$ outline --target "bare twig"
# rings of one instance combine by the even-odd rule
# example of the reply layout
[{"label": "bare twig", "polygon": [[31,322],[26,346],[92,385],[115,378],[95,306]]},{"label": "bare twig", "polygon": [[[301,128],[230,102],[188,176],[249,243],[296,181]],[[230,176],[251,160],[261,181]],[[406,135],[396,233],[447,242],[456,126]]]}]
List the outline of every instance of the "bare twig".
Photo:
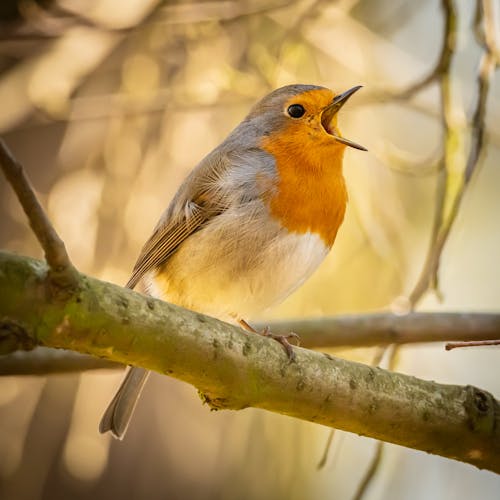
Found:
[{"label": "bare twig", "polygon": [[474,31],[476,39],[479,45],[494,58],[497,65],[500,63],[500,49],[498,45],[496,24],[495,19],[498,14],[495,10],[495,3],[491,0],[483,0],[476,2],[476,9],[474,21]]},{"label": "bare twig", "polygon": [[367,491],[377,473],[382,459],[384,447],[384,441],[378,441],[375,446],[375,453],[371,460],[369,468],[366,473],[359,485],[357,490],[352,500],[362,500],[362,499]]},{"label": "bare twig", "polygon": [[50,268],[50,278],[53,283],[64,288],[76,285],[76,271],[71,262],[63,242],[52,225],[47,215],[39,202],[22,166],[13,156],[4,142],[0,138],[0,166],[16,194],[29,221],[31,227],[44,251],[46,260]]},{"label": "bare twig", "polygon": [[83,354],[76,353],[72,351],[61,350],[42,347],[38,347],[29,351],[19,351],[6,355],[0,356],[0,376],[21,375],[45,375],[49,374],[83,372],[84,371],[100,369],[123,369],[125,365],[107,360]]},{"label": "bare twig", "polygon": [[480,340],[482,341],[459,342],[450,342],[445,345],[445,350],[451,350],[457,348],[466,347],[489,346],[493,346],[500,345],[500,340]]},{"label": "bare twig", "polygon": [[443,74],[447,72],[456,47],[457,33],[456,15],[454,6],[452,0],[441,0],[441,6],[445,13],[443,36],[441,48],[438,61],[427,74],[415,83],[403,90],[391,91],[393,90],[378,90],[361,97],[359,103],[366,104],[374,102],[378,102],[410,100],[416,94],[441,78]]},{"label": "bare twig", "polygon": [[[478,14],[475,21],[475,32],[485,33],[478,40],[485,47],[478,73],[478,89],[475,107],[471,121],[471,144],[463,175],[462,183],[451,201],[449,213],[444,213],[444,207],[446,196],[452,197],[453,193],[446,193],[446,176],[450,168],[450,157],[446,158],[447,166],[438,189],[438,205],[433,233],[432,242],[420,279],[410,296],[410,302],[414,305],[430,286],[436,286],[441,254],[459,210],[464,194],[472,176],[479,163],[484,143],[486,103],[491,79],[494,70],[498,63],[496,55],[497,51],[494,41],[494,20],[491,8],[485,6],[491,3],[487,0],[482,2],[478,2]],[[454,139],[452,127],[447,118],[450,114],[451,104],[449,97],[449,78],[447,75],[442,84],[443,102],[443,116],[447,138],[450,142]],[[482,31],[477,27],[478,23],[483,26]],[[489,12],[489,18],[485,14]]]},{"label": "bare twig", "polygon": [[[436,206],[430,246],[421,274],[408,298],[411,312],[431,285],[437,291],[437,263],[447,237],[438,245],[438,241],[444,212],[447,174],[449,163],[450,150],[449,145],[452,134],[451,119],[451,112],[450,69],[452,60],[456,47],[457,33],[457,16],[455,7],[452,0],[442,0],[441,5],[444,17],[443,43],[439,60],[432,72],[425,78],[397,96],[401,99],[407,99],[434,81],[440,78],[442,119],[445,138],[444,156],[442,160],[443,168],[439,169]],[[379,441],[374,456],[366,473],[356,493],[355,500],[361,500],[370,486],[380,467],[384,444]],[[396,348],[394,348],[391,358],[391,365],[395,364]]]},{"label": "bare twig", "polygon": [[399,150],[394,145],[388,144],[384,149],[379,152],[375,151],[375,157],[380,160],[394,172],[405,176],[418,177],[424,177],[437,174],[443,169],[444,165],[443,156],[441,152],[434,152],[433,154],[421,159],[415,159],[413,154],[409,154]]},{"label": "bare twig", "polygon": [[317,470],[319,470],[323,469],[326,464],[328,460],[329,453],[333,442],[333,439],[335,435],[335,429],[332,428],[329,433],[324,449],[323,454],[320,460],[317,465]]},{"label": "bare twig", "polygon": [[483,148],[485,129],[485,124],[486,104],[490,85],[494,71],[500,62],[499,50],[497,44],[494,10],[494,6],[492,0],[482,0],[477,2],[477,14],[474,23],[477,42],[483,47],[484,51],[481,60],[477,79],[478,87],[477,100],[474,113],[472,120],[471,143],[470,151],[466,166],[464,180],[464,184],[468,183],[478,163]]},{"label": "bare twig", "polygon": [[446,42],[443,46],[443,50],[446,45],[446,57],[441,57],[440,62],[444,61],[446,65],[440,64],[441,113],[445,139],[445,145],[443,162],[445,167],[440,172],[437,180],[436,205],[430,244],[426,259],[419,278],[408,298],[412,310],[429,288],[438,289],[437,274],[437,268],[440,256],[448,235],[440,233],[443,222],[448,172],[450,168],[451,144],[455,134],[454,125],[451,121],[451,110],[452,106],[450,73],[452,58],[456,48],[457,13],[451,0],[443,0],[442,5],[445,21],[445,33],[444,38]]},{"label": "bare twig", "polygon": [[395,98],[404,100],[409,99],[414,95],[432,83],[438,80],[442,75],[448,71],[456,46],[456,15],[452,0],[442,0],[442,8],[445,14],[444,19],[445,23],[443,35],[442,46],[439,58],[435,66],[429,74],[416,83],[394,96]]},{"label": "bare twig", "polygon": [[[497,50],[494,37],[495,33],[493,11],[490,0],[484,0],[478,3],[478,14],[475,21],[477,34],[479,30],[476,24],[481,23],[483,36],[478,39],[484,49],[479,68],[477,80],[478,88],[474,110],[471,121],[471,143],[460,186],[450,203],[449,213],[444,213],[445,197],[452,197],[453,193],[446,193],[446,173],[452,168],[449,164],[450,158],[446,157],[447,168],[445,170],[438,189],[438,204],[431,246],[422,272],[418,282],[409,297],[411,303],[415,304],[430,286],[436,286],[441,254],[457,216],[462,200],[473,174],[477,169],[482,155],[484,144],[486,104],[493,72],[498,65]],[[443,114],[448,141],[453,141],[453,132],[447,117],[450,113],[451,103],[449,99],[449,74],[442,82],[443,96]]]},{"label": "bare twig", "polygon": [[309,348],[334,347],[358,347],[387,346],[393,344],[403,344],[429,342],[492,340],[500,339],[500,315],[493,313],[441,312],[430,313],[420,312],[413,312],[408,314],[399,316],[392,313],[373,313],[358,315],[340,315],[313,320],[313,319],[279,321],[268,323],[258,323],[254,326],[259,329],[269,325],[272,332],[278,334],[294,331],[300,334],[302,346]]},{"label": "bare twig", "polygon": [[[484,49],[478,74],[478,89],[476,103],[471,122],[471,143],[467,160],[464,168],[462,181],[457,191],[452,192],[448,185],[448,176],[454,165],[453,148],[458,135],[455,124],[451,120],[452,107],[450,69],[456,43],[457,16],[452,0],[443,0],[442,5],[445,15],[445,41],[439,62],[435,69],[436,73],[432,73],[425,79],[410,88],[411,93],[402,96],[408,97],[438,77],[441,79],[441,98],[443,127],[445,132],[445,140],[444,169],[440,171],[438,179],[436,207],[430,247],[421,274],[408,298],[412,311],[429,288],[438,291],[438,274],[441,255],[458,213],[464,195],[473,173],[477,168],[483,149],[484,139],[486,103],[492,74],[498,63],[494,24],[493,6],[490,0],[478,1],[475,22],[475,32]],[[377,452],[364,480],[360,486],[358,499],[362,497],[376,473],[380,462],[380,456]],[[447,344],[447,349],[464,345],[466,344]],[[383,444],[379,443],[380,452]],[[446,210],[447,203],[451,208]]]}]

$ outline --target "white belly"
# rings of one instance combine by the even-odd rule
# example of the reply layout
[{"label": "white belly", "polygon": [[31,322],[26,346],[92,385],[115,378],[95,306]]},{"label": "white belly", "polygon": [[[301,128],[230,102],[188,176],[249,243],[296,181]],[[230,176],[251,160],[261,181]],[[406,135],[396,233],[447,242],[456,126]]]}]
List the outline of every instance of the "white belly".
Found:
[{"label": "white belly", "polygon": [[290,233],[275,223],[266,222],[263,226],[258,216],[250,220],[244,214],[240,217],[235,213],[216,217],[216,221],[192,235],[180,245],[179,249],[158,272],[149,277],[151,294],[169,302],[222,319],[251,318],[263,310],[283,300],[306,280],[316,269],[328,253],[328,248],[319,236],[309,233],[304,234]]}]

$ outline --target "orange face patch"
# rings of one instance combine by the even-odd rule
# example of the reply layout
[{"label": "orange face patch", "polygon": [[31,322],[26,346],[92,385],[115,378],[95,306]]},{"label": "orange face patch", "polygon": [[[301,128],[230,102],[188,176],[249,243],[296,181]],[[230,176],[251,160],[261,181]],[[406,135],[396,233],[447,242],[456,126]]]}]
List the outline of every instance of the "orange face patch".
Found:
[{"label": "orange face patch", "polygon": [[[301,104],[305,109],[305,114],[299,119],[289,118],[285,127],[264,138],[260,146],[274,157],[278,173],[278,179],[276,191],[269,203],[271,214],[279,220],[281,224],[292,232],[303,233],[310,232],[318,234],[327,246],[331,246],[344,217],[347,200],[347,193],[342,172],[342,163],[345,146],[336,141],[321,125],[321,114],[324,108],[330,104],[334,96],[333,92],[326,89],[319,89],[306,92],[290,99],[286,104],[283,113],[291,104]],[[336,123],[331,123],[329,127],[336,127]]]}]

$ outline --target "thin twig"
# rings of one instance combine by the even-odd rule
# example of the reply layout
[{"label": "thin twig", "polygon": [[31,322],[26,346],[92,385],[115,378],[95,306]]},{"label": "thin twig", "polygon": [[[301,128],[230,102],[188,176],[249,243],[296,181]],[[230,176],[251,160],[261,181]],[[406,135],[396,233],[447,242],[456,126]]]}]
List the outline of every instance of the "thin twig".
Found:
[{"label": "thin twig", "polygon": [[[452,58],[455,51],[457,20],[455,8],[451,0],[443,0],[442,5],[445,15],[445,37],[440,60],[436,68],[437,72],[412,87],[406,97],[419,90],[439,76],[441,80],[441,96],[443,125],[445,132],[445,152],[444,161],[445,167],[440,173],[438,179],[436,208],[430,246],[422,272],[414,288],[408,297],[412,311],[429,288],[438,289],[438,273],[441,255],[459,210],[462,199],[471,177],[479,162],[484,142],[485,106],[493,70],[499,62],[494,54],[492,30],[493,16],[486,17],[484,12],[492,12],[491,8],[478,9],[479,15],[476,16],[476,27],[479,22],[483,22],[484,44],[485,51],[482,58],[478,75],[478,92],[476,105],[472,120],[471,143],[468,157],[464,171],[462,183],[452,202],[450,212],[446,215],[445,206],[447,195],[447,178],[452,159],[450,146],[456,135],[455,127],[450,118],[452,105],[450,83],[450,70]],[[375,476],[379,467],[383,444],[379,443],[377,451],[370,467],[358,491],[356,499],[361,499]],[[483,0],[482,5],[489,4],[489,0]]]},{"label": "thin twig", "polygon": [[329,433],[324,449],[323,454],[320,460],[317,465],[317,470],[319,470],[323,469],[326,464],[327,463],[329,454],[335,433],[335,429],[332,428]]},{"label": "thin twig", "polygon": [[500,340],[480,340],[482,341],[459,342],[450,342],[445,345],[445,350],[451,350],[457,348],[466,347],[489,346],[493,346],[500,345]]},{"label": "thin twig", "polygon": [[373,102],[399,101],[411,99],[416,94],[438,80],[449,68],[456,46],[457,35],[456,30],[456,17],[452,0],[442,0],[442,7],[445,12],[445,23],[441,48],[438,60],[429,73],[405,89],[396,91],[384,90],[379,90],[361,97],[360,103],[365,104]]},{"label": "thin twig", "polygon": [[444,167],[444,162],[442,152],[434,152],[433,154],[421,159],[414,159],[412,154],[406,154],[398,150],[393,144],[388,144],[383,151],[379,153],[375,152],[376,158],[380,160],[394,172],[409,177],[424,177],[438,174]]},{"label": "thin twig", "polygon": [[[409,99],[412,95],[421,90],[435,80],[440,77],[442,117],[445,139],[445,145],[449,145],[449,138],[451,134],[450,111],[451,107],[450,76],[451,63],[456,48],[457,32],[457,14],[452,0],[442,0],[441,5],[444,16],[444,25],[443,40],[440,58],[432,72],[424,79],[397,96],[402,99]],[[411,312],[431,285],[437,290],[437,267],[434,273],[434,263],[442,251],[442,247],[438,247],[436,243],[439,237],[444,212],[447,174],[450,150],[445,146],[443,162],[445,168],[439,169],[437,192],[437,200],[431,239],[431,244],[421,274],[408,298]],[[376,452],[364,477],[358,488],[354,500],[361,500],[370,486],[379,469],[382,457],[383,443],[379,441],[377,445]],[[390,360],[391,370],[395,363],[397,348],[393,348]]]},{"label": "thin twig", "polygon": [[28,219],[32,229],[44,251],[46,260],[51,270],[50,277],[53,283],[64,288],[74,286],[77,282],[76,275],[77,271],[72,264],[66,250],[64,243],[56,232],[43,208],[39,202],[22,166],[14,157],[2,139],[0,139],[0,167],[16,194]]},{"label": "thin twig", "polygon": [[450,66],[451,60],[455,51],[457,35],[456,32],[456,17],[452,0],[442,0],[442,7],[445,13],[444,19],[445,23],[441,50],[439,58],[433,70],[426,76],[419,81],[397,95],[397,99],[408,99],[440,78],[443,73],[447,72]]},{"label": "thin twig", "polygon": [[362,500],[365,494],[372,482],[377,473],[382,459],[383,453],[383,441],[377,441],[374,455],[371,461],[370,466],[358,487],[355,496],[354,494],[353,500]]},{"label": "thin twig", "polygon": [[[438,192],[440,210],[436,211],[437,217],[432,242],[423,271],[417,284],[409,298],[411,303],[415,304],[431,285],[437,282],[441,254],[457,216],[465,193],[473,174],[477,169],[481,159],[484,147],[486,104],[494,69],[498,66],[497,50],[493,33],[495,33],[493,11],[488,0],[482,0],[475,21],[475,25],[480,22],[484,35],[478,40],[484,49],[481,59],[477,79],[478,90],[471,122],[471,143],[463,174],[462,182],[451,203],[449,213],[444,214],[444,205],[446,194],[446,177]],[[447,100],[443,100],[445,107],[443,115],[447,125],[447,137],[453,133],[447,118],[449,108],[446,104]],[[445,89],[449,92],[449,82],[444,81]],[[475,31],[477,34],[480,29],[476,27]],[[449,169],[448,164],[444,176]],[[445,92],[442,97],[446,97]]]},{"label": "thin twig", "polygon": [[114,370],[118,369],[123,370],[124,365],[100,358],[65,350],[54,349],[43,347],[38,347],[29,351],[17,351],[7,355],[0,356],[0,376],[25,375],[42,375],[64,373],[80,373],[86,371],[99,369]]},{"label": "thin twig", "polygon": [[500,315],[495,313],[449,312],[412,312],[405,315],[398,315],[387,312],[333,316],[315,319],[309,318],[298,320],[285,320],[269,322],[260,322],[253,325],[256,329],[262,329],[268,326],[274,334],[284,334],[293,330],[300,334],[302,346],[309,348],[336,347],[368,347],[415,343],[457,341],[495,340],[500,339]]},{"label": "thin twig", "polygon": [[444,130],[445,146],[443,162],[445,167],[440,172],[437,180],[436,203],[430,246],[419,278],[408,298],[412,311],[429,288],[438,289],[437,268],[440,256],[448,235],[441,233],[442,229],[446,196],[446,189],[448,174],[450,167],[450,144],[455,134],[454,125],[451,121],[451,112],[452,106],[450,73],[452,57],[456,49],[457,14],[452,0],[443,0],[442,5],[445,21],[445,33],[444,37],[447,55],[441,58],[447,65],[440,65],[441,71],[440,80],[442,125]]},{"label": "thin twig", "polygon": [[[410,93],[400,95],[408,97],[439,77],[441,78],[441,95],[442,117],[445,134],[445,145],[444,168],[440,173],[438,179],[436,208],[430,246],[421,274],[408,298],[412,312],[429,287],[438,290],[438,274],[441,255],[459,210],[463,197],[472,175],[476,169],[483,150],[485,122],[486,102],[493,71],[498,63],[497,53],[494,35],[494,24],[493,7],[490,0],[478,1],[475,22],[475,32],[484,34],[481,39],[484,50],[478,74],[478,90],[476,104],[472,119],[471,144],[464,170],[462,182],[452,201],[449,213],[445,212],[447,196],[454,196],[447,189],[448,174],[451,170],[452,156],[452,144],[457,135],[456,126],[451,121],[451,112],[452,108],[450,70],[456,44],[457,16],[452,0],[443,0],[442,5],[445,15],[445,37],[440,60],[435,69],[436,73],[432,73],[425,79],[410,88]],[[380,463],[383,444],[379,442],[376,454],[355,498],[361,499],[375,476]],[[464,343],[447,344],[446,349],[464,346]],[[396,349],[393,350],[392,364],[394,362]],[[481,23],[482,31],[477,28]]]},{"label": "thin twig", "polygon": [[478,44],[487,52],[494,56],[497,66],[500,62],[500,49],[498,45],[496,24],[495,19],[498,14],[495,10],[495,3],[491,0],[481,0],[480,2],[476,2],[476,11],[474,21],[474,33]]},{"label": "thin twig", "polygon": [[483,0],[477,3],[477,14],[474,23],[477,42],[483,47],[484,51],[481,60],[478,75],[478,93],[476,106],[472,121],[473,125],[470,151],[466,166],[464,184],[468,183],[476,167],[481,155],[484,141],[485,125],[486,104],[493,73],[500,63],[499,54],[496,38],[496,31],[494,11],[494,6],[491,0]]}]

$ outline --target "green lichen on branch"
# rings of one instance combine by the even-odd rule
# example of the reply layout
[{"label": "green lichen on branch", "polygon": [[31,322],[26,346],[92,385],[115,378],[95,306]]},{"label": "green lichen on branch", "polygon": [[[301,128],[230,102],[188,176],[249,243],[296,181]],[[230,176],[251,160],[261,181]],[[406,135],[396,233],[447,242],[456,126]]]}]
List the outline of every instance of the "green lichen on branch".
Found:
[{"label": "green lichen on branch", "polygon": [[27,334],[26,330],[17,322],[7,319],[0,320],[0,355],[9,354],[16,351],[21,350],[25,351],[34,349],[37,345],[35,340]]},{"label": "green lichen on branch", "polygon": [[54,296],[46,280],[48,269],[42,262],[0,252],[0,320],[15,322],[36,344],[86,353],[122,363],[136,365],[170,375],[194,385],[204,396],[204,400],[218,409],[241,409],[252,406],[459,460],[500,473],[500,404],[490,394],[475,388],[439,384],[302,349],[296,349],[296,362],[289,361],[280,345],[273,341],[216,320],[83,275],[79,276],[79,285],[70,296]]}]

